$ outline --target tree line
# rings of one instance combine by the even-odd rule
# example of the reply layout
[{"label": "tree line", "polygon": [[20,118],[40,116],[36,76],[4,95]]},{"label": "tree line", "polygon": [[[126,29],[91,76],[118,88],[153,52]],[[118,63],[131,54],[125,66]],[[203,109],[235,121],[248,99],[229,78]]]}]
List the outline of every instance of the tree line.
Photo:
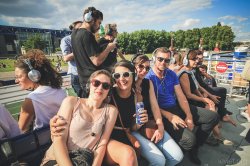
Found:
[{"label": "tree line", "polygon": [[[142,30],[136,31],[129,33],[125,32],[118,34],[118,44],[121,49],[127,53],[136,53],[139,49],[146,53],[152,53],[155,48],[162,47],[166,47],[168,48],[171,44],[171,39],[175,40],[174,41],[174,47],[177,49],[185,48],[194,49],[198,49],[199,45],[200,38],[203,38],[203,49],[208,50],[213,50],[216,44],[218,42],[220,50],[233,50],[235,45],[233,42],[235,36],[230,26],[223,26],[219,23],[215,26],[210,27],[206,27],[199,29],[200,28],[195,28],[191,30],[180,30],[173,32],[167,32],[164,30],[160,31],[152,30]],[[29,38],[24,42],[22,44],[26,50],[37,48],[43,50],[47,47],[48,44],[47,41],[43,40],[41,36],[36,35]]]},{"label": "tree line", "polygon": [[130,33],[124,32],[119,34],[118,41],[119,47],[127,53],[136,53],[140,48],[145,53],[152,53],[156,47],[170,47],[171,43],[171,37],[174,41],[174,47],[177,49],[185,48],[194,49],[198,49],[200,40],[200,38],[203,38],[203,43],[202,47],[206,50],[213,50],[217,42],[221,50],[233,50],[235,44],[233,43],[235,36],[230,26],[223,26],[219,23],[215,26],[210,27],[206,27],[199,29],[200,28],[195,28],[191,30],[180,30],[173,32],[167,32],[163,30],[162,31],[150,30],[143,30],[135,31]]}]

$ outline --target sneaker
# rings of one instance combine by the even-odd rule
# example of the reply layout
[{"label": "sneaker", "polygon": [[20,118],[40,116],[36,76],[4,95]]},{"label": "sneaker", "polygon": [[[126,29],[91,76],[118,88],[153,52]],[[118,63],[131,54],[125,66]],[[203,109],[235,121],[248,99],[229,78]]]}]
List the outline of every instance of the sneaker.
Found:
[{"label": "sneaker", "polygon": [[250,119],[249,114],[244,111],[240,111],[242,112],[240,113],[243,117],[247,119],[248,122],[250,122]]},{"label": "sneaker", "polygon": [[217,139],[212,135],[208,137],[205,143],[211,146],[218,146],[219,144],[219,143],[218,139]]}]

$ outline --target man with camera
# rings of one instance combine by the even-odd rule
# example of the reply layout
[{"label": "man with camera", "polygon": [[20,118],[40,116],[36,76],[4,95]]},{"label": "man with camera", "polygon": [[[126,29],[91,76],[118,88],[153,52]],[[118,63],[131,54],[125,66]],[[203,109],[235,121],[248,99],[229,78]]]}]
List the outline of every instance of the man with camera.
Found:
[{"label": "man with camera", "polygon": [[[101,50],[105,50],[108,44],[113,42],[116,43],[116,40],[115,42],[118,33],[117,29],[117,25],[115,24],[106,24],[104,30],[105,36],[100,38],[98,42],[101,49]],[[112,67],[117,63],[117,55],[119,55],[121,59],[125,60],[125,58],[122,53],[118,48],[116,48],[110,52],[108,56],[103,63],[102,66],[106,69],[110,71],[111,71]]]}]

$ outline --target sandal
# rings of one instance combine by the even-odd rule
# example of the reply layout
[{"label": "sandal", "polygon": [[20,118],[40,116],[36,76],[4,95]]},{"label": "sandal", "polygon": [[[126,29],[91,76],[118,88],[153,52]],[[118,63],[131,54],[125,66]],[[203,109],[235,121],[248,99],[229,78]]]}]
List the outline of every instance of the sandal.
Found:
[{"label": "sandal", "polygon": [[233,142],[222,137],[218,138],[216,138],[219,142],[225,145],[230,146],[234,145],[234,143]]}]

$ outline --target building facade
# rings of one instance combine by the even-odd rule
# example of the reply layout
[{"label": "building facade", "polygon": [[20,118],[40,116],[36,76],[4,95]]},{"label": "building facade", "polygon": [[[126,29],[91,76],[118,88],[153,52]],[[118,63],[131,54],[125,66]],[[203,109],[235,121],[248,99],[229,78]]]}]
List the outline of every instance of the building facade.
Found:
[{"label": "building facade", "polygon": [[60,47],[60,42],[63,37],[70,34],[71,32],[67,30],[58,30],[46,29],[36,28],[24,27],[8,26],[0,25],[0,58],[12,58],[16,56],[21,54],[23,46],[23,43],[29,38],[33,36],[40,36],[43,41],[45,41],[46,45],[45,49],[43,50],[47,55],[51,55],[51,53],[55,52],[56,48]]}]

